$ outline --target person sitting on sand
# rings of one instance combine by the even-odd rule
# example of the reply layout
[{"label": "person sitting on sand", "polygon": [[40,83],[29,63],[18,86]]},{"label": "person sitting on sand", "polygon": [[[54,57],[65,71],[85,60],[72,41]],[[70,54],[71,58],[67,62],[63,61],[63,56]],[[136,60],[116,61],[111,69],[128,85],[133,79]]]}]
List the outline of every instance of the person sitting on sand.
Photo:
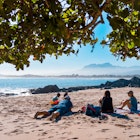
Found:
[{"label": "person sitting on sand", "polygon": [[104,113],[113,113],[114,112],[112,100],[112,97],[110,97],[110,91],[106,90],[108,91],[105,91],[104,97],[101,99],[99,101],[101,108],[101,112]]},{"label": "person sitting on sand", "polygon": [[127,105],[131,112],[136,111],[137,111],[137,100],[135,96],[134,98],[133,91],[129,91],[128,94],[129,97],[131,97],[123,102],[122,101],[122,106],[118,109],[123,109],[123,107]]},{"label": "person sitting on sand", "polygon": [[74,106],[73,105],[71,101],[69,96],[67,94],[63,100],[59,102],[59,104],[54,106],[47,111],[37,112],[34,117],[36,119],[39,117],[37,116],[42,116],[39,118],[44,118],[50,116],[51,114],[50,120],[52,120],[56,119],[60,116],[61,116],[70,111],[72,110],[70,109]]},{"label": "person sitting on sand", "polygon": [[51,105],[53,106],[58,104],[59,102],[60,93],[57,93],[57,95],[53,97],[51,101],[50,102]]}]

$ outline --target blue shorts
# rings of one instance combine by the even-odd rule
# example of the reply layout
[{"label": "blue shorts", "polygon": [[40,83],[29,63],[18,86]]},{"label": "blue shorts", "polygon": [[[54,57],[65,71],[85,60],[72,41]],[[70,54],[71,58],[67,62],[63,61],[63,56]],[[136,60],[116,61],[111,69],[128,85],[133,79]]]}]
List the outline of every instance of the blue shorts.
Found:
[{"label": "blue shorts", "polygon": [[54,106],[47,111],[51,114],[56,111],[60,113],[60,115],[64,115],[67,111],[66,107],[61,106],[61,107],[56,105]]},{"label": "blue shorts", "polygon": [[136,108],[132,106],[130,109],[131,112],[133,112],[137,111],[137,108]]}]

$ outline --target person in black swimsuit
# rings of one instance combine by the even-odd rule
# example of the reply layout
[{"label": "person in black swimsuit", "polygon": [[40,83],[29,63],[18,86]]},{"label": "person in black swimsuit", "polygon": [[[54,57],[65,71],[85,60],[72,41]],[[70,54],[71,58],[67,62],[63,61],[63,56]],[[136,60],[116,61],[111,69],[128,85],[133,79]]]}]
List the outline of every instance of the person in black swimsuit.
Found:
[{"label": "person in black swimsuit", "polygon": [[112,97],[110,97],[110,91],[106,90],[108,91],[105,91],[104,97],[101,99],[99,101],[101,108],[101,112],[104,113],[113,113],[114,111],[113,106]]}]

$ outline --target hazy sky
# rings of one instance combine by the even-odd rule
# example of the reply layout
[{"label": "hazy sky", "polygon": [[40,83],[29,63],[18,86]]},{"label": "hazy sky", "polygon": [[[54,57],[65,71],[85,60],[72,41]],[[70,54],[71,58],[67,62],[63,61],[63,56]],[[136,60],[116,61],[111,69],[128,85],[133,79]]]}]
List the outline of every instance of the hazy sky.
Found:
[{"label": "hazy sky", "polygon": [[[77,56],[73,54],[66,56],[64,55],[57,58],[59,59],[55,59],[55,57],[50,57],[49,55],[43,63],[41,63],[37,61],[33,61],[31,58],[31,62],[30,67],[26,68],[26,66],[23,72],[22,70],[18,71],[17,72],[13,65],[9,64],[1,64],[0,67],[0,74],[10,74],[14,75],[14,74],[18,75],[25,74],[36,74],[47,75],[56,74],[54,75],[63,74],[70,74],[74,73],[78,70],[82,69],[85,65],[94,64],[99,64],[108,62],[112,64],[112,65],[125,66],[130,67],[128,66],[133,66],[135,65],[140,66],[140,61],[136,60],[135,58],[131,59],[128,59],[124,62],[111,54],[108,47],[107,46],[103,48],[100,44],[101,43],[97,43],[95,46],[94,50],[95,51],[91,52],[92,49],[90,45],[84,46],[81,48],[80,49],[79,53]],[[95,31],[96,36],[100,37],[99,38],[99,40],[104,39],[106,38],[106,34],[110,32],[111,30],[106,20],[105,23],[107,24],[101,25],[99,25]]]}]

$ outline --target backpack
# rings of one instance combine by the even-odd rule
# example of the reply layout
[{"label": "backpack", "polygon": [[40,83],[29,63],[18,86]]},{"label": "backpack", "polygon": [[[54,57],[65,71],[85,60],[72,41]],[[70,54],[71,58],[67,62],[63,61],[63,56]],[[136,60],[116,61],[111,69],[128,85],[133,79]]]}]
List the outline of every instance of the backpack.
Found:
[{"label": "backpack", "polygon": [[95,106],[92,104],[87,104],[85,111],[85,114],[89,116],[100,116],[101,115],[100,110],[101,108],[99,106]]}]

